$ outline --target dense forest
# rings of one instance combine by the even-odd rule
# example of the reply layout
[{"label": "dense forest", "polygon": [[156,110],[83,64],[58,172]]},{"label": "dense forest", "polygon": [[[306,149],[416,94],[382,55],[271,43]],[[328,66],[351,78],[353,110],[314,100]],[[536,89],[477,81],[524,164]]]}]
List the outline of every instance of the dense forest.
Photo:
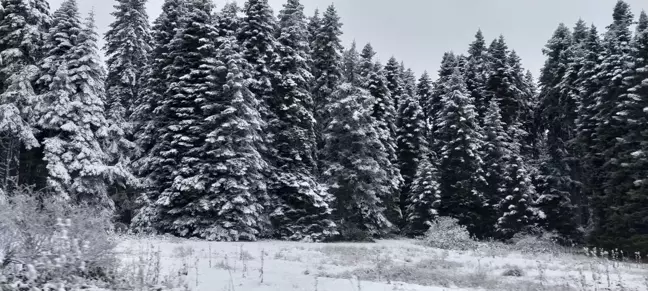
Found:
[{"label": "dense forest", "polygon": [[479,30],[465,54],[445,53],[435,81],[427,72],[418,77],[394,56],[382,65],[371,45],[342,47],[342,22],[333,6],[307,17],[299,0],[287,0],[276,16],[266,0],[247,0],[242,8],[231,2],[218,10],[210,0],[165,0],[162,14],[150,24],[145,8],[146,0],[118,0],[102,53],[92,14],[83,19],[74,0],[67,0],[52,13],[46,0],[2,0],[0,14],[0,197],[24,191],[79,204],[99,206],[136,232],[152,232],[225,241],[268,238],[311,241],[352,240],[400,235],[421,236],[439,216],[455,217],[475,238],[508,240],[519,234],[551,234],[558,243],[648,253],[648,16],[642,12],[637,21],[628,4],[619,0],[613,11],[612,24],[600,31],[581,20],[572,28],[560,23],[543,50],[547,60],[537,80],[521,66],[521,59],[502,36],[488,43]]}]

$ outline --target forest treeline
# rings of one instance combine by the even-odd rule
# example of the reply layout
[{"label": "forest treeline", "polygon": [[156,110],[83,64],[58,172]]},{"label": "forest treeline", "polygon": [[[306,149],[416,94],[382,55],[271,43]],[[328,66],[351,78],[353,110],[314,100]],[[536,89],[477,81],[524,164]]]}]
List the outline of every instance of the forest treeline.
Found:
[{"label": "forest treeline", "polygon": [[581,19],[571,28],[561,23],[543,50],[547,59],[537,82],[523,66],[519,57],[502,36],[488,43],[479,30],[465,54],[445,53],[435,81],[426,72],[419,76],[394,57],[380,64],[372,46],[342,46],[342,22],[333,6],[307,17],[299,0],[287,0],[276,16],[266,0],[247,0],[241,8],[232,2],[217,10],[211,0],[164,0],[161,15],[150,24],[145,8],[146,0],[116,0],[113,22],[104,36],[106,61],[102,62],[93,14],[83,20],[75,0],[67,0],[51,14],[47,0],[0,0],[0,197],[27,187],[74,204],[92,204],[115,214],[115,220],[130,224],[132,230],[227,241],[267,238],[320,241],[423,234],[438,216],[454,217],[477,238],[507,240],[518,234],[550,233],[562,244],[584,244],[607,250],[620,249],[630,253],[648,251],[648,16],[642,12],[637,21],[628,4],[620,0],[614,8],[612,24],[601,31]]}]

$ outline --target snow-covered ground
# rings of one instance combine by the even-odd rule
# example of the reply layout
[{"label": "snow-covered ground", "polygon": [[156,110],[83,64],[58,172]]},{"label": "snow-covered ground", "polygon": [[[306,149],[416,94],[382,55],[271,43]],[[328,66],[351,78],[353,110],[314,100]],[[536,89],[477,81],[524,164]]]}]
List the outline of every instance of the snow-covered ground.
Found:
[{"label": "snow-covered ground", "polygon": [[374,243],[354,243],[312,244],[291,242],[265,241],[250,243],[233,243],[211,242],[163,237],[141,238],[123,237],[118,249],[125,268],[132,280],[173,287],[177,290],[232,291],[284,291],[293,290],[324,291],[441,290],[478,290],[519,291],[542,290],[552,291],[571,290],[648,290],[648,266],[630,263],[622,263],[570,254],[553,255],[549,254],[525,254],[508,251],[484,244],[476,251],[448,251],[421,246],[415,240],[385,240]]}]

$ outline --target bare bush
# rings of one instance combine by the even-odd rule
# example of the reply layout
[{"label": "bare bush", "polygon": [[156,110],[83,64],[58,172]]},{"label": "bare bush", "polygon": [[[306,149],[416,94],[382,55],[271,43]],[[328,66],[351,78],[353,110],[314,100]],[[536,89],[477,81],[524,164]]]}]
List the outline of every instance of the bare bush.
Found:
[{"label": "bare bush", "polygon": [[52,199],[36,199],[43,196],[30,192],[25,191],[15,194],[4,200],[0,214],[0,285],[7,290],[17,290],[21,288],[59,288],[63,285],[66,289],[111,282],[118,263],[114,251],[115,244],[109,237],[106,230],[110,228],[109,216],[100,210],[89,207],[71,207],[66,203]]},{"label": "bare bush", "polygon": [[478,245],[476,241],[472,239],[466,227],[459,224],[457,219],[448,217],[439,217],[431,226],[423,238],[423,242],[426,246],[448,250],[474,250]]}]

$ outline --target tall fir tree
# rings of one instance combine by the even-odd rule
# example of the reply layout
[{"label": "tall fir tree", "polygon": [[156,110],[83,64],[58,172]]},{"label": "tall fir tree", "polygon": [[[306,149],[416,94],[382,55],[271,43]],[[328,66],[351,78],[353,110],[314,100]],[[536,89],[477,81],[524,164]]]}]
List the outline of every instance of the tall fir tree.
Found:
[{"label": "tall fir tree", "polygon": [[[398,166],[398,151],[396,127],[396,111],[393,105],[394,103],[387,86],[383,71],[378,64],[371,63],[373,70],[369,72],[366,83],[364,85],[367,90],[375,102],[374,107],[374,111],[372,116],[375,122],[374,127],[378,131],[380,140],[382,144],[388,159],[384,164],[380,164],[381,168],[387,172],[390,178],[391,188],[389,193],[383,193],[387,196],[380,196],[386,209],[386,216],[392,223],[397,224],[401,222],[402,216],[399,193],[402,182],[402,178]],[[369,57],[373,52],[370,50],[363,50],[360,73],[361,77],[364,69],[369,69]],[[363,65],[368,68],[362,68]]]},{"label": "tall fir tree", "polygon": [[303,5],[297,0],[288,0],[279,14],[278,47],[279,59],[276,69],[281,76],[276,86],[275,96],[272,100],[271,107],[278,119],[273,129],[276,129],[273,147],[278,172],[275,182],[269,189],[276,201],[271,216],[276,237],[283,239],[317,241],[326,240],[337,234],[334,224],[330,218],[331,212],[329,205],[332,201],[328,192],[316,180],[316,143],[313,112],[314,112],[313,101],[309,88],[312,77],[310,73],[310,62],[307,25]]},{"label": "tall fir tree", "polygon": [[[398,111],[398,120],[397,124],[398,132],[397,138],[398,150],[398,163],[403,181],[399,196],[400,205],[400,209],[405,219],[408,220],[414,219],[406,217],[407,210],[412,202],[411,197],[411,193],[419,165],[428,157],[427,137],[427,133],[425,119],[423,111],[417,98],[405,95],[402,95],[402,99],[401,106]],[[424,181],[419,181],[419,187],[423,186]],[[431,168],[426,164],[424,171]],[[420,174],[428,174],[424,172]]]},{"label": "tall fir tree", "polygon": [[115,6],[115,10],[112,14],[115,18],[105,36],[106,45],[104,47],[107,57],[106,63],[108,70],[108,75],[106,80],[107,102],[107,112],[111,118],[118,122],[128,120],[133,110],[133,104],[137,104],[143,89],[143,71],[148,61],[148,56],[151,50],[150,45],[152,41],[148,16],[146,12],[146,0],[119,0]]},{"label": "tall fir tree", "polygon": [[468,54],[466,62],[465,75],[466,86],[471,96],[474,100],[476,109],[480,117],[480,124],[483,125],[484,118],[489,105],[486,101],[487,96],[485,96],[486,83],[489,77],[487,57],[487,53],[488,53],[485,40],[481,30],[478,30],[475,36],[475,40],[469,45]]},{"label": "tall fir tree", "polygon": [[102,147],[101,140],[107,137],[107,123],[104,112],[105,89],[104,84],[105,73],[100,61],[93,15],[89,17],[85,25],[81,23],[76,0],[66,0],[54,14],[53,25],[45,45],[47,56],[41,66],[45,69],[39,81],[42,86],[50,89],[41,94],[43,102],[38,123],[46,132],[42,142],[48,173],[47,182],[51,194],[74,203],[87,203],[98,206],[110,212],[114,205],[108,194],[109,182],[118,177],[123,177],[124,171],[108,164],[108,156]]},{"label": "tall fir tree", "polygon": [[502,119],[501,112],[497,100],[491,100],[485,115],[483,131],[484,139],[484,146],[482,151],[484,162],[485,179],[487,184],[483,192],[487,204],[483,210],[481,228],[480,232],[486,237],[495,237],[495,228],[499,213],[499,204],[508,194],[508,187],[507,183],[510,179],[507,169],[513,157],[511,148],[513,141],[505,128]]},{"label": "tall fir tree", "polygon": [[330,5],[323,15],[321,22],[312,42],[312,51],[311,56],[313,60],[312,73],[314,77],[312,89],[312,93],[315,105],[315,115],[317,122],[317,132],[322,132],[328,118],[326,110],[324,109],[326,105],[332,103],[331,97],[333,92],[336,90],[342,79],[342,50],[343,48],[341,44],[342,26],[340,19],[334,6]]},{"label": "tall fir tree", "polygon": [[384,68],[386,81],[387,81],[387,87],[391,95],[394,100],[394,105],[398,110],[399,106],[401,97],[403,94],[403,81],[401,77],[400,71],[400,67],[395,57],[391,57],[386,64]]},{"label": "tall fir tree", "polygon": [[442,115],[443,103],[443,96],[451,93],[451,89],[448,85],[450,84],[450,78],[457,67],[457,63],[456,56],[451,51],[444,54],[438,74],[438,79],[434,81],[431,97],[428,101],[423,104],[424,111],[430,131],[429,143],[432,151],[436,153],[440,152],[440,133],[439,132]]},{"label": "tall fir tree", "polygon": [[578,74],[578,79],[577,83],[580,91],[577,107],[578,117],[575,122],[576,126],[576,136],[570,142],[573,144],[574,154],[580,161],[583,176],[581,179],[583,196],[587,199],[585,206],[588,209],[581,212],[587,211],[587,223],[590,224],[591,214],[590,207],[593,187],[596,183],[593,173],[594,166],[593,161],[593,140],[596,123],[595,117],[596,113],[594,93],[600,90],[600,84],[597,77],[599,60],[602,53],[602,49],[600,37],[596,26],[590,26],[587,38],[584,44],[585,53],[582,66]]},{"label": "tall fir tree", "polygon": [[[276,118],[269,109],[270,103],[274,89],[273,84],[277,72],[271,67],[277,60],[277,48],[278,44],[275,34],[277,27],[276,19],[270,6],[267,0],[247,0],[244,9],[245,15],[241,21],[238,35],[238,39],[243,49],[243,55],[248,63],[251,67],[249,71],[251,80],[253,81],[250,88],[257,98],[262,100],[259,110],[265,120],[268,121],[268,126]],[[271,135],[266,136],[268,144],[272,142],[270,139]]]},{"label": "tall fir tree", "polygon": [[479,238],[483,235],[479,233],[480,215],[486,205],[483,189],[485,182],[483,170],[483,163],[480,151],[483,145],[483,139],[477,118],[476,110],[466,89],[462,74],[457,67],[449,77],[444,87],[447,93],[442,95],[443,108],[439,117],[440,123],[436,137],[442,145],[439,149],[439,160],[441,196],[440,203],[438,207],[439,215],[457,218],[460,224],[466,226],[471,233]]},{"label": "tall fir tree", "polygon": [[569,134],[564,131],[563,118],[568,114],[567,110],[575,110],[575,108],[563,108],[564,97],[560,85],[567,73],[570,51],[573,41],[572,33],[566,25],[560,24],[547,44],[543,52],[548,57],[541,72],[539,83],[540,87],[538,113],[541,126],[539,130],[546,131],[545,140],[547,155],[540,162],[539,168],[538,187],[539,191],[538,206],[546,215],[546,219],[542,222],[542,226],[549,231],[556,231],[566,240],[578,240],[580,235],[577,231],[578,223],[574,214],[576,210],[572,198],[572,193],[578,192],[578,183],[572,179],[571,170],[566,163],[568,154],[565,146],[569,139]]},{"label": "tall fir tree", "polygon": [[137,231],[153,231],[158,214],[155,205],[162,190],[171,187],[171,181],[166,177],[172,177],[174,170],[174,165],[161,153],[171,153],[171,149],[168,144],[158,142],[163,133],[158,129],[170,126],[173,122],[166,113],[165,106],[162,101],[170,85],[168,81],[169,69],[173,61],[170,55],[172,51],[171,43],[176,34],[175,30],[186,7],[181,0],[165,0],[162,6],[162,14],[154,21],[152,29],[153,43],[153,49],[149,57],[150,62],[145,69],[145,86],[142,98],[136,102],[132,119],[137,120],[135,131],[135,140],[142,153],[140,158],[136,160],[134,164],[135,170],[139,176],[144,178],[143,185],[146,189],[137,200],[139,208],[133,219],[131,226]]},{"label": "tall fir tree", "polygon": [[357,50],[357,46],[355,40],[348,49],[343,53],[342,60],[342,74],[345,81],[350,83],[355,86],[362,86],[361,81],[359,76],[360,68],[360,55]]},{"label": "tall fir tree", "polygon": [[39,117],[33,109],[39,105],[34,84],[39,74],[38,64],[43,60],[44,54],[43,47],[51,21],[48,2],[43,0],[31,1],[5,0],[0,2],[2,8],[0,20],[0,56],[2,60],[0,67],[0,176],[0,192],[9,192],[20,184],[35,186],[40,189],[46,186],[42,177],[46,176],[41,161],[39,143],[35,134],[35,120]]},{"label": "tall fir tree", "polygon": [[419,101],[421,107],[425,114],[425,104],[429,103],[432,97],[433,91],[433,83],[427,71],[424,71],[420,78],[418,80],[416,86],[416,90],[415,94]]},{"label": "tall fir tree", "polygon": [[406,224],[404,232],[408,235],[413,236],[419,236],[424,234],[431,227],[438,215],[438,208],[441,198],[441,193],[439,181],[439,172],[431,156],[429,155],[422,155],[416,171],[407,202],[407,207],[405,214]]},{"label": "tall fir tree", "polygon": [[617,237],[616,245],[627,252],[648,252],[648,244],[645,239],[648,233],[642,220],[648,213],[645,206],[648,201],[648,155],[648,135],[646,111],[648,107],[648,85],[646,81],[648,77],[648,15],[642,10],[636,29],[636,33],[632,45],[632,56],[636,61],[630,82],[627,94],[623,96],[617,105],[617,111],[614,117],[624,130],[618,140],[615,158],[623,169],[615,175],[617,179],[624,179],[619,184],[623,185],[625,191],[615,193],[622,199],[618,211],[623,214],[621,220],[616,222],[624,226],[616,229],[624,231],[627,236]]},{"label": "tall fir tree", "polygon": [[629,168],[619,156],[622,152],[625,145],[622,135],[629,130],[621,115],[625,113],[619,108],[618,104],[625,104],[628,96],[627,91],[631,87],[632,67],[635,62],[632,51],[632,34],[630,28],[634,21],[630,7],[625,1],[618,1],[613,11],[613,22],[608,28],[603,41],[604,55],[600,61],[598,79],[601,85],[598,91],[594,93],[596,127],[594,132],[593,163],[595,180],[592,204],[594,216],[593,220],[594,226],[591,236],[591,243],[605,249],[627,246],[622,238],[629,236],[632,231],[625,222],[625,214],[616,210],[625,203],[628,191],[633,185],[633,181],[627,181],[633,174],[628,172]]},{"label": "tall fir tree", "polygon": [[203,108],[217,91],[217,85],[213,80],[217,65],[214,60],[216,49],[214,45],[217,34],[212,17],[212,5],[209,0],[192,0],[184,4],[182,13],[179,17],[177,32],[169,44],[169,57],[171,61],[166,69],[168,74],[165,80],[171,84],[159,102],[162,108],[159,114],[164,115],[164,123],[160,125],[158,143],[161,150],[155,153],[162,161],[162,165],[169,168],[170,172],[167,176],[160,177],[159,183],[164,186],[160,189],[160,194],[155,204],[157,211],[156,228],[162,232],[182,236],[196,236],[204,238],[212,238],[210,218],[213,214],[213,210],[203,198],[208,184],[204,174],[209,165],[204,162],[203,149],[208,129],[204,121],[206,116]]},{"label": "tall fir tree", "polygon": [[[218,91],[203,108],[209,130],[204,145],[205,161],[209,166],[205,171],[209,177],[208,196],[204,198],[209,201],[215,215],[212,219],[208,238],[216,240],[256,240],[265,233],[268,223],[262,214],[266,213],[264,200],[268,200],[264,172],[267,166],[258,147],[263,141],[262,131],[264,121],[257,109],[261,100],[257,99],[248,87],[249,83],[244,70],[249,69],[236,37],[236,31],[223,32],[224,27],[220,27],[221,36],[218,40],[216,82]],[[229,18],[237,15],[228,14]]]},{"label": "tall fir tree", "polygon": [[345,81],[336,91],[326,109],[330,117],[324,132],[324,145],[323,149],[324,165],[323,178],[330,185],[330,191],[335,197],[334,217],[339,226],[342,237],[346,239],[365,239],[374,236],[380,236],[391,230],[393,225],[385,215],[385,202],[381,198],[393,196],[393,177],[384,165],[390,165],[390,161],[381,139],[381,134],[375,126],[376,122],[373,116],[376,100],[365,90]]},{"label": "tall fir tree", "polygon": [[[106,148],[111,158],[112,162],[130,166],[132,158],[139,158],[137,146],[133,141],[134,129],[132,125],[134,121],[131,117],[136,105],[140,103],[144,89],[143,75],[151,50],[152,36],[145,5],[147,0],[121,0],[114,6],[115,10],[112,14],[115,18],[104,38],[106,42],[104,49],[108,58],[105,64],[108,68],[106,82],[106,114],[108,119],[111,141]],[[111,190],[112,197],[115,202],[120,220],[130,223],[135,205],[134,198],[131,194],[136,191],[126,185],[122,185]]]}]

